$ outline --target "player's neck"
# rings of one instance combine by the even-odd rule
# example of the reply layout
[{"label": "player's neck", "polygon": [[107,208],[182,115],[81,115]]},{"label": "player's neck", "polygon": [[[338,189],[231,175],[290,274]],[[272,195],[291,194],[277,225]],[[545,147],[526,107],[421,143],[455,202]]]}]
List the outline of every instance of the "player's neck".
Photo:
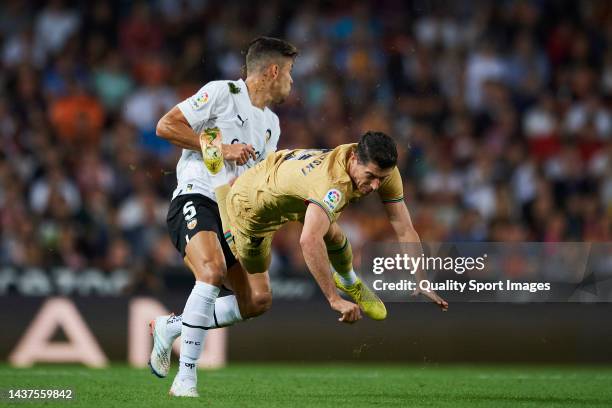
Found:
[{"label": "player's neck", "polygon": [[253,77],[247,77],[245,81],[247,87],[250,100],[252,105],[262,110],[270,104],[270,98],[269,93],[263,82],[257,78]]}]

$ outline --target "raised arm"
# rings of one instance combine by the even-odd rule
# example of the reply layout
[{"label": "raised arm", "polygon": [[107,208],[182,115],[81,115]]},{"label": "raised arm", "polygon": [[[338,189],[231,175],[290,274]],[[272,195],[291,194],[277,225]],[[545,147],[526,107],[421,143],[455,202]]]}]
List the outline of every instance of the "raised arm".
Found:
[{"label": "raised arm", "polygon": [[329,303],[332,309],[337,311],[342,314],[338,321],[352,323],[360,319],[361,315],[359,307],[355,304],[342,299],[338,294],[332,276],[329,259],[324,241],[324,237],[330,226],[330,221],[327,214],[322,208],[315,204],[311,203],[308,207],[306,211],[303,229],[300,239],[300,243],[306,263],[310,271]]},{"label": "raised arm", "polygon": [[[207,84],[194,95],[174,107],[159,120],[156,129],[156,135],[181,148],[197,151],[201,150],[199,135],[194,132],[199,126],[215,116],[228,102],[228,93],[224,90],[228,86],[217,82]],[[251,145],[236,143],[234,144],[221,144],[224,160],[235,161],[239,165],[244,165],[250,158],[256,159],[255,151]]]},{"label": "raised arm", "polygon": [[178,106],[175,106],[159,120],[156,129],[157,136],[163,138],[172,144],[182,148],[198,151],[201,149],[198,134],[197,136]]},{"label": "raised arm", "polygon": [[[413,256],[418,256],[423,252],[420,248],[420,238],[414,227],[408,210],[406,204],[402,201],[397,202],[391,202],[384,205],[389,220],[397,236],[398,242],[405,243],[418,243],[418,245],[410,245],[419,252]],[[439,306],[445,312],[448,308],[448,303],[439,296],[433,291],[426,292],[418,290],[415,294],[421,293]],[[425,272],[420,269],[415,272],[417,283],[426,278]]]}]

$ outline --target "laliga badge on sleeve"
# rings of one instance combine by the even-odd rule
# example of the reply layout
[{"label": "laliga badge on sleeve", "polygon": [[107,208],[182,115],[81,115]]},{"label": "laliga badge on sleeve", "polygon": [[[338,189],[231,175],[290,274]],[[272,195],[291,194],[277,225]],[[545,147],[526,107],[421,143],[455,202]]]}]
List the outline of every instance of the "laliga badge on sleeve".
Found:
[{"label": "laliga badge on sleeve", "polygon": [[340,202],[342,197],[342,195],[340,191],[336,189],[330,189],[326,194],[323,200],[324,204],[332,211],[336,209]]},{"label": "laliga badge on sleeve", "polygon": [[209,96],[206,90],[195,95],[191,98],[191,104],[194,110],[198,110],[202,109],[209,99]]}]

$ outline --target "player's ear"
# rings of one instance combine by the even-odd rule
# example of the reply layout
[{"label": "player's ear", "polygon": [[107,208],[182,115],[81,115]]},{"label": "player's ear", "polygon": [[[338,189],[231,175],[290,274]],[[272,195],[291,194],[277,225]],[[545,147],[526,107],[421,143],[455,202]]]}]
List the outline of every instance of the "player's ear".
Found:
[{"label": "player's ear", "polygon": [[280,68],[278,64],[274,63],[269,66],[269,71],[271,79],[276,79],[278,76],[280,72]]},{"label": "player's ear", "polygon": [[351,151],[350,153],[349,160],[349,174],[351,174],[352,169],[356,168],[355,167],[358,163],[357,157],[355,151]]}]

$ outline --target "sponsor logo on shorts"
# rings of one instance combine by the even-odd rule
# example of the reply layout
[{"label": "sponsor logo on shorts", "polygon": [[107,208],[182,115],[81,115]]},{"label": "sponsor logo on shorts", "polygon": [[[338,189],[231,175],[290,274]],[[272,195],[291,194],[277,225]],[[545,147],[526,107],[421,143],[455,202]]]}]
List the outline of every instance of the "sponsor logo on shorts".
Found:
[{"label": "sponsor logo on shorts", "polygon": [[187,223],[187,227],[189,230],[193,230],[197,225],[197,219],[192,219]]},{"label": "sponsor logo on shorts", "polygon": [[340,191],[336,189],[330,189],[326,194],[323,200],[324,204],[332,211],[336,209],[336,208],[339,204],[341,200],[342,195]]},{"label": "sponsor logo on shorts", "polygon": [[209,98],[208,92],[204,91],[202,92],[197,94],[192,97],[190,101],[192,106],[194,110],[199,110],[204,107],[204,105],[208,102]]}]

